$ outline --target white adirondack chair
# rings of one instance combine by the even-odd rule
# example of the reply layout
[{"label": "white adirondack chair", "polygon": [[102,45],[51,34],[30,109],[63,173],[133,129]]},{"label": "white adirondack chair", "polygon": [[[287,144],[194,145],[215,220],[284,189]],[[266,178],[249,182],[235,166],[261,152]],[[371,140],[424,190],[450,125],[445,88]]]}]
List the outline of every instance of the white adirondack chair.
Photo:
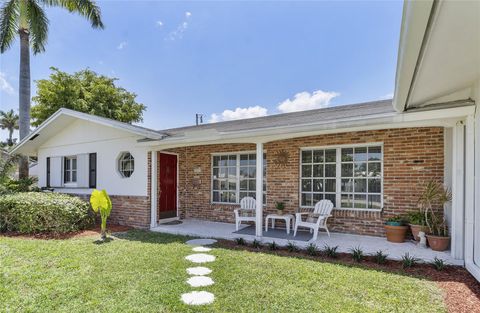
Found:
[{"label": "white adirondack chair", "polygon": [[[330,236],[327,226],[327,219],[331,216],[331,212],[333,208],[333,203],[329,200],[324,199],[316,203],[313,213],[311,212],[302,212],[296,213],[295,221],[294,236],[296,236],[297,231],[298,227],[303,227],[310,228],[311,233],[313,229],[313,236],[311,241],[316,241],[318,234],[318,230],[321,228],[326,230],[328,236]],[[306,216],[306,220],[302,220],[302,216]]]},{"label": "white adirondack chair", "polygon": [[240,204],[240,209],[236,209],[234,210],[236,223],[236,231],[238,231],[242,221],[251,221],[255,222],[256,220],[255,214],[256,210],[256,200],[252,197],[245,197],[241,199]]}]

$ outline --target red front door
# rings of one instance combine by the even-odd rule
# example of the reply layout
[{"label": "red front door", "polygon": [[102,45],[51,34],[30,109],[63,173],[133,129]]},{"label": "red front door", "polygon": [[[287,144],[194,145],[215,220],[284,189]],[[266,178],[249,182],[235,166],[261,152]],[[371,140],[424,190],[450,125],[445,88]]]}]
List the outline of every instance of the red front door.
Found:
[{"label": "red front door", "polygon": [[158,161],[159,171],[158,186],[159,184],[158,197],[159,201],[158,206],[158,212],[159,210],[158,218],[161,219],[169,218],[177,216],[177,156],[169,154],[159,153]]}]

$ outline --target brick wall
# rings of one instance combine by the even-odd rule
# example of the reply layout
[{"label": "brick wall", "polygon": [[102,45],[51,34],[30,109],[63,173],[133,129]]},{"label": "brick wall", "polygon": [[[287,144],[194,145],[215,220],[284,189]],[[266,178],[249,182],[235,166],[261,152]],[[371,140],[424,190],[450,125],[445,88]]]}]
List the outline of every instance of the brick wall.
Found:
[{"label": "brick wall", "polygon": [[[383,142],[384,152],[384,213],[348,210],[334,210],[333,217],[329,222],[331,231],[384,236],[383,222],[386,216],[404,213],[416,207],[421,183],[432,178],[443,180],[444,170],[444,139],[443,128],[411,128],[409,129],[392,129],[332,134],[276,141],[265,144],[267,159],[267,205],[264,213],[275,212],[274,206],[277,201],[286,201],[286,211],[292,213],[299,207],[299,168],[300,148],[306,147]],[[211,204],[211,153],[255,150],[255,144],[223,144],[178,148],[169,150],[179,154],[179,209],[181,218],[197,218],[215,221],[234,222],[233,210],[238,205]],[[275,165],[273,159],[280,150],[286,150],[289,155],[288,162],[281,166]]]}]

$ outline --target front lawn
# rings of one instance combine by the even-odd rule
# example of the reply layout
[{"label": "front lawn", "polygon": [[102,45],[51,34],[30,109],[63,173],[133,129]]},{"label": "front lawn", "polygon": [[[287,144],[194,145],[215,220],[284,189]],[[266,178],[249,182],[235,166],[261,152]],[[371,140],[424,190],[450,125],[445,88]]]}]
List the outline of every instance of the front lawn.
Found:
[{"label": "front lawn", "polygon": [[[261,253],[216,248],[208,253],[216,256],[216,261],[203,265],[213,270],[209,276],[215,281],[214,285],[203,288],[193,288],[186,284],[188,267],[196,266],[183,258],[192,253],[192,247],[185,244],[186,237],[138,231],[131,231],[116,237],[110,242],[102,244],[93,243],[99,237],[87,237],[64,240],[40,240],[0,237],[0,312],[213,312],[445,312],[441,292],[433,282],[396,274],[342,265]],[[187,306],[180,301],[181,295],[192,290],[207,290],[215,295],[215,303],[205,306]]]}]

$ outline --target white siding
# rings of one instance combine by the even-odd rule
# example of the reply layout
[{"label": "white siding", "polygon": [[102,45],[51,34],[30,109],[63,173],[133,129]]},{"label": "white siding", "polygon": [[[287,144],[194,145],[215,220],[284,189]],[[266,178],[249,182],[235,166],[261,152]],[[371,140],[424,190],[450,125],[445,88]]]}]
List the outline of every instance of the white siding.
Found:
[{"label": "white siding", "polygon": [[[140,137],[123,131],[81,120],[77,120],[66,128],[59,130],[58,134],[47,141],[38,150],[39,186],[46,187],[46,158],[51,157],[51,187],[61,186],[62,180],[62,171],[58,172],[58,168],[63,168],[61,157],[66,156],[77,155],[78,169],[77,188],[56,188],[56,191],[68,193],[80,193],[87,194],[92,191],[88,188],[88,153],[97,153],[97,189],[105,189],[113,195],[147,196],[147,148],[137,146],[137,141]],[[117,170],[117,158],[122,151],[128,151],[135,157],[135,170],[131,177],[123,179]]]}]

